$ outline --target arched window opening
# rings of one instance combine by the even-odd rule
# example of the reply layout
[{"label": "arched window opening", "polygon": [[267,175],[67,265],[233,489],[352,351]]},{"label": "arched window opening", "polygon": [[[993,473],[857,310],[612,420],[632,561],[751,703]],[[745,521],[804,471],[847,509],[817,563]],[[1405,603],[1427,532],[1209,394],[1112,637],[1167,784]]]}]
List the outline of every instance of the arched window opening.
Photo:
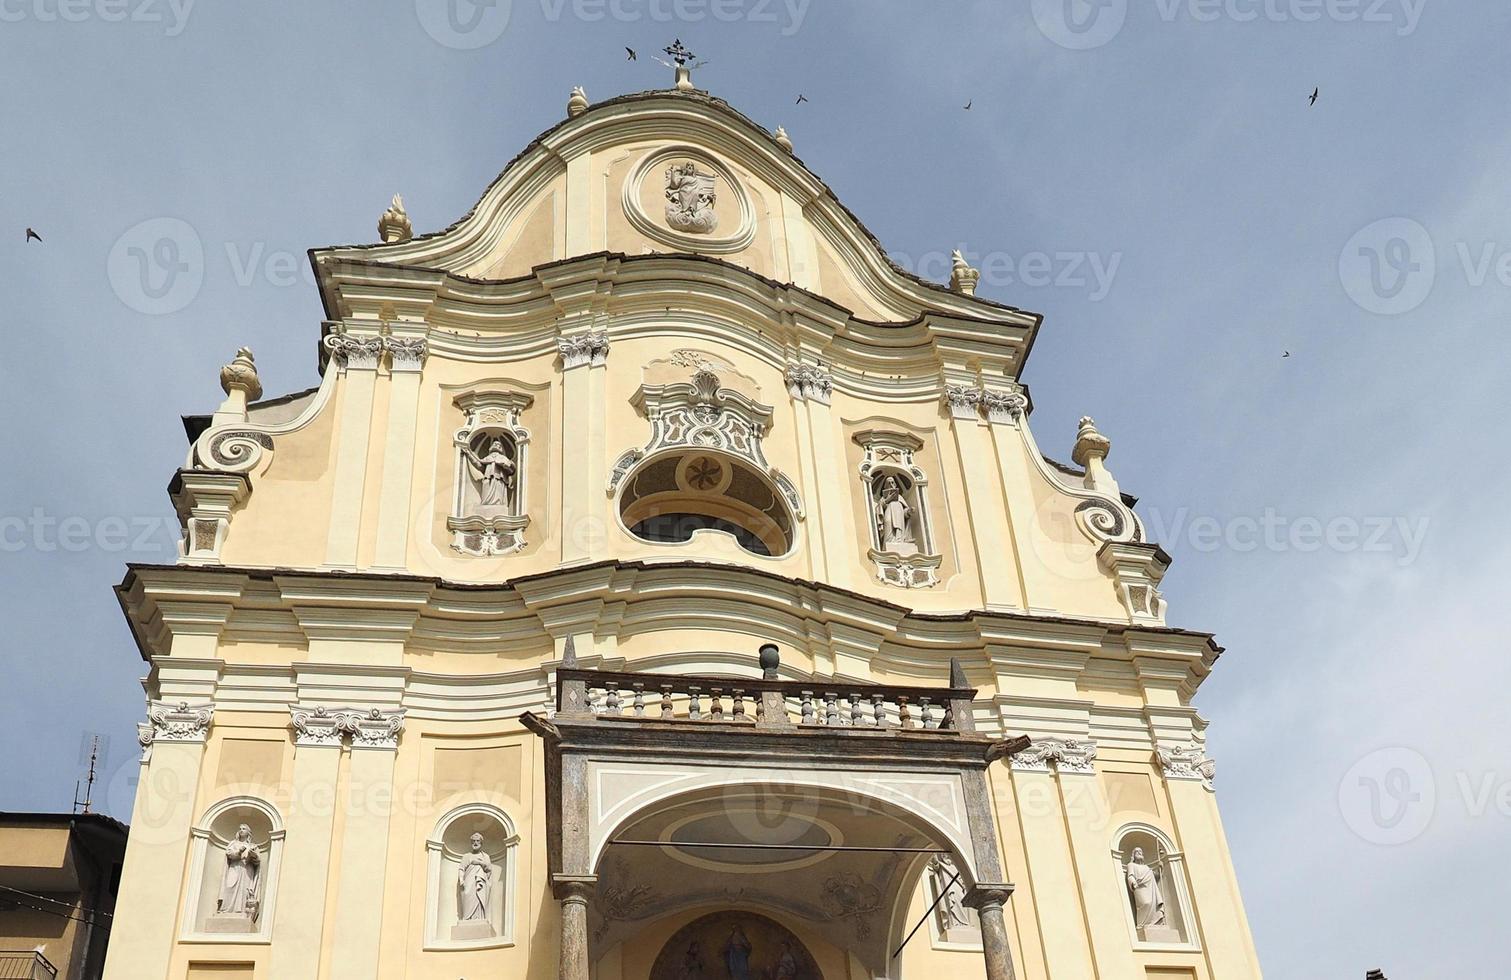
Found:
[{"label": "arched window opening", "polygon": [[744,462],[721,452],[692,450],[665,455],[642,466],[626,481],[620,502],[620,518],[633,536],[651,543],[686,543],[701,531],[718,531],[732,536],[745,551],[767,558],[787,554],[793,545],[793,519],[778,489]]}]

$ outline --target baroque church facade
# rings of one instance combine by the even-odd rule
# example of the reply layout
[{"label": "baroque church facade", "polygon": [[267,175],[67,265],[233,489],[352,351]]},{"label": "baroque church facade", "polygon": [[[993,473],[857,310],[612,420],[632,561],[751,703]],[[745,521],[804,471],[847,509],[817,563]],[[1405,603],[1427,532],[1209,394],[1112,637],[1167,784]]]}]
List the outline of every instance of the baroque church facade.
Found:
[{"label": "baroque church facade", "polygon": [[1203,720],[1190,701],[1221,653],[1211,635],[1168,626],[1159,586],[1168,564],[1106,466],[1111,444],[1091,420],[1052,420],[1074,462],[1056,463],[1037,444],[1021,374],[1041,317],[974,296],[977,273],[958,258],[948,286],[909,276],[776,134],[694,87],[682,66],[675,87],[593,103],[574,90],[564,120],[527,146],[453,227],[417,237],[398,197],[379,220],[380,243],[311,252],[324,310],[317,389],[265,400],[250,350],[223,368],[224,403],[186,422],[191,446],[169,489],[185,532],[176,564],[131,566],[117,592],[148,670],[141,774],[106,974],[112,980],[344,980],[508,977],[573,980],[854,980],[901,977],[1247,980],[1261,975],[1216,804]]}]

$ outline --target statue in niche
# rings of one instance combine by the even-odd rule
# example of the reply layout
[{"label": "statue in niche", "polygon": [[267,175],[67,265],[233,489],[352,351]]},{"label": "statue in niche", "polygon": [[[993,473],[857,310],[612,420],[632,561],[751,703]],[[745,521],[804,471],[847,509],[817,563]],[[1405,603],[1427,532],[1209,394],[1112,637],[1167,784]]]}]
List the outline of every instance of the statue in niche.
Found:
[{"label": "statue in niche", "polygon": [[876,515],[879,542],[882,551],[906,555],[916,554],[918,550],[917,540],[911,527],[913,508],[907,500],[900,480],[895,475],[883,475],[880,480],[877,492]]},{"label": "statue in niche", "polygon": [[938,897],[937,913],[940,938],[948,942],[966,942],[975,943],[980,941],[979,925],[974,910],[965,905],[966,890],[959,878],[956,866],[949,855],[939,854],[930,862],[930,871],[933,877],[934,894]]},{"label": "statue in niche", "polygon": [[471,851],[461,859],[459,870],[459,921],[488,921],[491,882],[494,868],[491,859],[482,849],[483,837],[481,833],[473,833],[470,839]]},{"label": "statue in niche", "polygon": [[1181,942],[1181,936],[1168,922],[1163,892],[1162,874],[1159,868],[1146,865],[1143,848],[1135,846],[1125,867],[1125,878],[1133,910],[1135,928],[1140,939],[1153,942]]},{"label": "statue in niche", "polygon": [[668,225],[677,230],[699,234],[711,232],[717,227],[718,219],[714,211],[716,196],[714,174],[699,172],[695,163],[687,162],[669,168],[666,175],[666,218]]},{"label": "statue in niche", "polygon": [[250,921],[256,918],[258,905],[257,890],[261,859],[260,851],[253,841],[250,826],[241,823],[234,839],[227,844],[225,850],[227,865],[216,905],[216,916],[242,917]]},{"label": "statue in niche", "polygon": [[516,467],[512,453],[502,437],[495,436],[488,443],[486,451],[480,455],[471,445],[461,444],[462,452],[475,470],[479,496],[478,508],[482,517],[509,511]]}]

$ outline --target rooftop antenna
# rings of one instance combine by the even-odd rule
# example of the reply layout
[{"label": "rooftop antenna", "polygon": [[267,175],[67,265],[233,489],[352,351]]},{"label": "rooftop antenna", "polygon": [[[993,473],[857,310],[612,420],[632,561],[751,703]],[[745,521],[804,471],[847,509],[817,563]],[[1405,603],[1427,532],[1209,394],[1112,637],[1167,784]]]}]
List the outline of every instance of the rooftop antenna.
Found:
[{"label": "rooftop antenna", "polygon": [[72,812],[88,814],[92,812],[92,787],[96,777],[96,766],[98,754],[100,735],[93,735],[88,772],[84,787],[84,798],[80,800],[79,795],[80,782],[76,781]]}]

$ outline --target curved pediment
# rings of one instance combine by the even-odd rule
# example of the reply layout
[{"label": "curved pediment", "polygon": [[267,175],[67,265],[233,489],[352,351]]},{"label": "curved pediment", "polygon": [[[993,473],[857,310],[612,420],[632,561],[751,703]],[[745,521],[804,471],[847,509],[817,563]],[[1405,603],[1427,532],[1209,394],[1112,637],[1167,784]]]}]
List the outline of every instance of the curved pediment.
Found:
[{"label": "curved pediment", "polygon": [[790,283],[825,298],[862,320],[879,323],[913,322],[929,312],[980,319],[1037,321],[1036,317],[914,277],[891,262],[877,240],[793,154],[786,139],[779,140],[722,101],[700,92],[654,91],[616,98],[582,110],[537,138],[505,168],[468,215],[440,232],[408,238],[409,222],[398,201],[384,216],[380,229],[391,241],[379,244],[314,250],[323,281],[340,274],[342,260],[431,269],[469,280],[504,281],[522,278],[541,266],[589,254],[690,254],[716,258],[778,283]]}]

